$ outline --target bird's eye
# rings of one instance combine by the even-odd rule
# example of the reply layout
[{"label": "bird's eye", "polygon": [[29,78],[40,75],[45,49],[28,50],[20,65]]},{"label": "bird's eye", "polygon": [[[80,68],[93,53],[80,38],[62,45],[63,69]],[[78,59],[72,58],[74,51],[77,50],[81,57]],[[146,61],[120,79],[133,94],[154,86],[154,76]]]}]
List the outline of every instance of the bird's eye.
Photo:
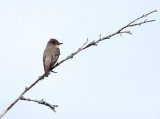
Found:
[{"label": "bird's eye", "polygon": [[55,44],[55,41],[51,42],[54,44]]}]

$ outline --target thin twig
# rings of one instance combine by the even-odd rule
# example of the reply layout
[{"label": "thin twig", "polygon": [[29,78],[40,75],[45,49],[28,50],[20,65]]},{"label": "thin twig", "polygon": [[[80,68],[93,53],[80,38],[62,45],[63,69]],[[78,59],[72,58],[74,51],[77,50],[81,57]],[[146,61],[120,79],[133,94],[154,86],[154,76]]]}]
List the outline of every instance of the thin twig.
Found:
[{"label": "thin twig", "polygon": [[[116,32],[109,35],[105,37],[101,38],[101,33],[99,39],[95,41],[89,42],[91,43],[86,44],[86,46],[84,47],[79,48],[78,50],[72,53],[65,58],[59,62],[58,62],[56,66],[52,67],[52,70],[61,64],[65,61],[69,59],[74,58],[72,57],[81,51],[91,46],[96,46],[99,42],[104,40],[109,39],[114,36],[119,34],[121,35],[122,33],[126,33],[132,35],[132,34],[129,30],[127,31],[123,31],[124,29],[135,26],[144,24],[149,22],[153,22],[156,20],[150,20],[146,21],[146,20],[142,22],[136,23],[134,22],[138,21],[138,20],[148,16],[149,15],[155,12],[157,12],[157,10],[155,10],[150,12],[146,14],[145,14],[138,18],[137,18],[125,26],[121,28],[117,31]],[[134,23],[136,24],[133,24]]]},{"label": "thin twig", "polygon": [[45,101],[43,100],[45,99],[39,100],[35,100],[28,98],[24,98],[23,95],[20,99],[20,100],[29,101],[36,102],[36,103],[44,105],[49,107],[55,112],[56,112],[55,109],[55,107],[58,107],[58,105],[52,105]]},{"label": "thin twig", "polygon": [[12,102],[14,103],[12,103],[1,113],[0,118],[4,117],[2,116],[6,114],[5,113],[9,111],[20,99],[24,94],[36,84],[41,80],[44,79],[44,75],[43,75],[41,76],[33,83],[28,87],[25,87],[24,91],[19,95],[15,101]]},{"label": "thin twig", "polygon": [[149,15],[155,12],[157,12],[157,10],[155,10],[150,12],[146,14],[145,14],[138,18],[129,23],[128,26],[137,21],[140,19],[141,19],[148,16]]},{"label": "thin twig", "polygon": [[152,22],[157,20],[149,20],[147,21],[146,19],[145,21],[133,24],[132,24],[127,27],[132,27],[137,25],[141,26],[142,24]]},{"label": "thin twig", "polygon": [[79,49],[79,50],[83,48],[88,42],[88,37],[87,40]]},{"label": "thin twig", "polygon": [[121,30],[120,35],[124,33],[127,33],[131,35],[133,34],[128,30],[129,31],[122,31]]},{"label": "thin twig", "polygon": [[[117,31],[114,33],[108,35],[102,38],[101,39],[101,34],[98,40],[90,42],[91,43],[88,43],[88,39],[87,38],[87,42],[86,42],[77,50],[69,55],[65,58],[59,62],[58,62],[56,66],[52,67],[52,69],[56,68],[58,66],[69,59],[74,58],[72,57],[81,51],[91,46],[95,46],[101,41],[109,39],[114,36],[119,34],[121,35],[122,33],[126,33],[131,34],[131,32],[126,30],[127,31],[123,31],[124,29],[135,26],[145,24],[150,22],[154,22],[156,20],[146,20],[142,22],[136,23],[134,23],[138,21],[138,20],[148,16],[149,15],[155,12],[157,12],[157,10],[155,10],[150,12],[146,14],[145,14],[138,18],[134,20],[125,26],[121,28]],[[6,109],[0,114],[0,118],[8,112],[8,110],[12,108],[21,98],[22,100],[22,96],[28,91],[36,84],[41,80],[44,79],[44,75],[41,76],[32,84],[28,87],[26,87],[24,91],[20,94],[14,102],[9,105],[10,106],[6,108],[8,109]]]}]

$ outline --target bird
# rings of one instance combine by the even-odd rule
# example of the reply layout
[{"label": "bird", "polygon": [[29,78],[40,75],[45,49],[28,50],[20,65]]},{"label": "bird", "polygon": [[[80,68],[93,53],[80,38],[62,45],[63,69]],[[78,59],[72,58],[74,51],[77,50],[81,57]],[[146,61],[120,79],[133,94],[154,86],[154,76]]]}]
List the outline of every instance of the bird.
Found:
[{"label": "bird", "polygon": [[57,40],[55,38],[51,38],[48,42],[43,54],[43,60],[44,70],[45,74],[44,72],[44,77],[48,77],[49,74],[52,69],[52,67],[53,67],[57,64],[60,53],[59,45],[64,44],[62,43],[61,43]]}]

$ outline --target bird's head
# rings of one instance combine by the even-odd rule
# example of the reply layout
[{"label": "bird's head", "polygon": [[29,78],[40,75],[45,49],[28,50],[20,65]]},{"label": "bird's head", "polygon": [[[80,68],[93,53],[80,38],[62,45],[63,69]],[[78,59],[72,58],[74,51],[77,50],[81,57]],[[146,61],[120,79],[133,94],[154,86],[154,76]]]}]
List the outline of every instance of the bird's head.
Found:
[{"label": "bird's head", "polygon": [[49,44],[53,44],[54,46],[58,46],[64,43],[59,43],[59,41],[53,38],[51,38],[48,42]]}]

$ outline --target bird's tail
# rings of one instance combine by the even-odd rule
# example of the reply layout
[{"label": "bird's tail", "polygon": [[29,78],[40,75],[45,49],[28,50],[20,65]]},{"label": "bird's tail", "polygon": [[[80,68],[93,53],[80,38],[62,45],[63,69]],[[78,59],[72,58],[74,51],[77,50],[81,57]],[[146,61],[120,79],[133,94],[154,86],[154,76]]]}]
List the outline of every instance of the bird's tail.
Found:
[{"label": "bird's tail", "polygon": [[48,77],[50,70],[48,67],[45,67],[45,71],[44,76],[47,77]]},{"label": "bird's tail", "polygon": [[44,72],[45,70],[44,76],[47,77],[48,77],[48,76],[50,72],[51,59],[50,57],[46,57],[45,60],[44,65],[45,63],[44,68]]}]

